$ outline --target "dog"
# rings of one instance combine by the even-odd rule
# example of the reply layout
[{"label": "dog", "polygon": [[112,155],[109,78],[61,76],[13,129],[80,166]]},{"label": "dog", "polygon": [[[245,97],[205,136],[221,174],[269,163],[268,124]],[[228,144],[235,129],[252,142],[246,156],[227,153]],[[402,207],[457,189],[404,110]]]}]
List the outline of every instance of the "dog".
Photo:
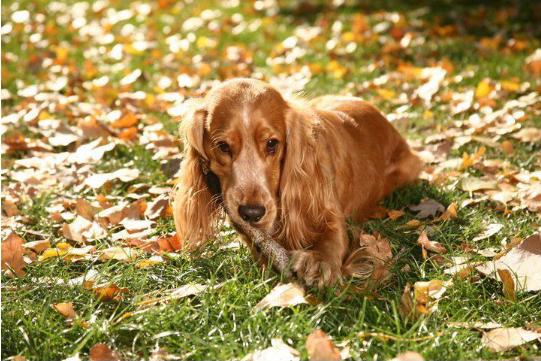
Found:
[{"label": "dog", "polygon": [[[345,261],[351,254],[345,221],[349,216],[355,221],[363,221],[384,197],[400,187],[416,179],[422,168],[422,162],[410,149],[406,141],[377,109],[356,97],[327,96],[308,102],[286,100],[277,89],[259,80],[238,78],[223,82],[211,89],[198,107],[187,117],[181,121],[180,131],[184,141],[184,158],[174,197],[173,211],[177,233],[185,248],[197,247],[215,236],[224,207],[233,224],[243,221],[269,234],[291,253],[292,271],[308,285],[328,286],[342,280]],[[264,262],[248,238],[243,236],[255,257]]]}]

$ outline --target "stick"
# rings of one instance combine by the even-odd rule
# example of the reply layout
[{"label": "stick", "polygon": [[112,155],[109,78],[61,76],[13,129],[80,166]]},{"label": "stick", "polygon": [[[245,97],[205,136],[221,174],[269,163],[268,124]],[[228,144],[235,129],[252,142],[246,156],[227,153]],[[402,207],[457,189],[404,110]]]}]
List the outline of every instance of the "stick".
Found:
[{"label": "stick", "polygon": [[241,224],[235,223],[235,226],[251,240],[259,251],[271,261],[273,267],[276,271],[281,273],[286,277],[291,277],[291,271],[289,267],[290,260],[288,252],[282,246],[266,233],[251,226],[245,223]]}]

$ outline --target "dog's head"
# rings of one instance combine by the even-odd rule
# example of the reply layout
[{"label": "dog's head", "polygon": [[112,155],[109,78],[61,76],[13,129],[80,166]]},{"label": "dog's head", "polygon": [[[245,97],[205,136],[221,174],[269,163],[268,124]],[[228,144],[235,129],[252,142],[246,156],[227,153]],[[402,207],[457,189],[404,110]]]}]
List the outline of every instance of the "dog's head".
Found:
[{"label": "dog's head", "polygon": [[[304,238],[302,222],[305,216],[300,213],[315,209],[309,205],[316,197],[304,204],[314,191],[310,186],[310,172],[306,173],[308,160],[314,157],[312,133],[306,127],[297,111],[293,110],[276,89],[260,81],[248,79],[234,79],[222,83],[207,94],[200,108],[196,109],[190,118],[183,120],[181,132],[185,135],[185,158],[175,202],[175,220],[178,233],[183,241],[200,242],[213,235],[213,226],[221,201],[234,223],[246,222],[271,234],[292,229],[297,236],[291,234],[289,238]],[[292,239],[293,242],[303,242],[299,239]],[[283,217],[288,212],[286,223]]]}]

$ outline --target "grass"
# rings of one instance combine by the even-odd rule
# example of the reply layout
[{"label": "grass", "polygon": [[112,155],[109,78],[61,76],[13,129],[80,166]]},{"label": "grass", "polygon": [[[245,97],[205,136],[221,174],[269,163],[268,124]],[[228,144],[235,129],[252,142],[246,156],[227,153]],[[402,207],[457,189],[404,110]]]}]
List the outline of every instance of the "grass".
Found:
[{"label": "grass", "polygon": [[[337,294],[335,289],[310,290],[321,303],[255,313],[252,308],[280,281],[278,276],[255,265],[246,249],[222,249],[219,243],[210,245],[199,258],[180,254],[164,264],[144,269],[135,268],[135,263],[91,262],[71,263],[56,259],[28,264],[24,278],[10,278],[2,274],[2,358],[20,354],[31,360],[60,360],[79,352],[85,356],[93,344],[104,341],[128,359],[147,359],[157,345],[184,360],[238,360],[251,351],[269,346],[271,338],[280,337],[307,357],[304,345],[307,335],[316,327],[328,332],[337,343],[348,342],[353,359],[390,359],[402,351],[418,351],[427,359],[486,359],[541,356],[539,344],[534,342],[497,355],[482,347],[480,331],[449,327],[451,321],[494,321],[510,326],[540,325],[541,296],[537,293],[520,293],[516,302],[505,300],[500,283],[490,279],[456,279],[443,297],[436,312],[416,321],[404,319],[398,312],[403,287],[418,280],[447,279],[439,265],[424,260],[416,243],[417,233],[400,227],[415,216],[409,211],[400,220],[374,220],[362,225],[366,232],[378,231],[390,240],[394,254],[400,254],[389,285],[370,294],[356,292],[352,286]],[[317,41],[308,47],[308,56],[296,60],[298,65],[320,64],[323,69],[335,58],[349,71],[338,78],[324,71],[317,73],[304,89],[309,96],[346,91],[351,84],[358,84],[395,70],[398,64],[406,61],[423,68],[446,58],[454,64],[454,75],[470,69],[474,75],[458,85],[450,84],[449,91],[472,89],[485,77],[498,81],[516,77],[520,82],[529,81],[539,89],[539,84],[523,71],[524,58],[540,45],[540,28],[533,2],[480,3],[423,1],[419,2],[391,1],[351,4],[332,10],[323,1],[315,2],[315,10],[300,11],[294,4],[285,4],[275,22],[269,21],[248,2],[227,9],[217,2],[201,1],[186,5],[163,1],[164,9],[154,5],[151,16],[124,20],[109,27],[116,41],[102,46],[107,53],[123,37],[119,35],[128,23],[141,30],[157,43],[158,53],[127,54],[122,62],[127,67],[118,71],[110,67],[113,62],[105,55],[87,57],[82,52],[96,46],[95,40],[83,38],[75,30],[57,23],[48,1],[2,2],[2,22],[7,24],[17,7],[44,14],[48,33],[36,26],[27,33],[22,25],[15,24],[11,34],[2,37],[2,86],[14,95],[1,105],[4,115],[25,108],[28,101],[16,95],[19,81],[27,85],[44,82],[49,71],[38,66],[40,58],[53,57],[58,46],[68,48],[70,77],[88,80],[107,73],[114,89],[124,74],[140,66],[145,75],[133,87],[157,95],[156,84],[160,75],[175,78],[181,71],[197,72],[200,66],[192,60],[199,55],[210,65],[210,73],[201,77],[211,79],[237,74],[236,62],[224,58],[224,49],[233,44],[251,52],[254,60],[248,69],[270,76],[276,71],[266,63],[269,56],[278,52],[279,44],[302,25],[319,26],[341,20],[347,30],[355,13],[365,13],[370,27],[381,21],[383,12],[395,11],[410,20],[419,8],[429,9],[411,30],[427,38],[421,46],[386,55],[377,39],[366,39],[353,54],[333,55],[324,50],[332,30],[325,28]],[[499,245],[515,237],[526,237],[540,225],[539,216],[524,210],[505,215],[487,201],[458,211],[458,218],[434,225],[430,238],[445,245],[449,257],[465,253],[460,246],[471,241],[488,221],[505,224],[502,232],[476,245],[480,248]],[[171,185],[154,154],[140,144],[126,145],[109,152],[93,170],[106,173],[130,164],[141,171],[139,182],[155,185]],[[81,197],[69,188],[64,193],[52,190],[33,198],[26,197],[19,207],[28,220],[19,233],[27,242],[40,238],[28,229],[45,233],[53,243],[64,240],[58,224],[53,222],[45,209],[60,196]],[[183,34],[182,21],[206,9],[220,9],[218,32],[202,28],[194,31],[196,39],[204,36],[217,40],[216,46],[206,48],[192,45],[190,50],[168,57],[167,36]],[[383,204],[390,209],[402,209],[428,196],[446,205],[469,197],[459,189],[419,183],[393,193]],[[178,287],[190,283],[222,286],[195,297],[178,300],[121,320],[123,314],[137,310],[135,304],[145,293]],[[412,111],[419,115],[400,128],[409,138],[421,139],[449,126],[454,119],[445,105],[438,102],[431,108],[433,119],[423,119],[424,105],[412,103]],[[90,269],[97,270],[103,282],[112,282],[129,290],[119,302],[100,302],[91,291],[56,283],[80,276]],[[488,149],[491,157],[505,158],[517,166],[530,170],[539,169],[540,143],[528,145],[513,141],[515,151],[510,158],[499,149]],[[482,37],[492,37],[503,31],[503,39],[525,39],[526,49],[519,51],[480,51],[475,48]],[[176,122],[163,111],[137,104],[144,120],[149,115],[164,123],[165,130],[176,136]],[[71,302],[88,327],[79,322],[69,325],[50,305],[61,302]],[[257,31],[233,33],[230,19],[239,12],[247,23],[260,19],[264,24]],[[395,101],[381,98],[373,88],[359,94],[388,113],[396,109]],[[434,30],[448,23],[466,27],[455,36],[434,36]],[[2,168],[10,169],[12,160],[27,157],[26,152],[3,153]],[[31,43],[30,35],[40,32],[50,43],[44,48]],[[42,137],[22,123],[7,129],[22,131],[28,138]],[[159,221],[158,232],[164,234],[174,230],[171,218]],[[517,14],[501,25],[497,15],[516,6]],[[132,183],[111,188],[110,195],[125,196]],[[95,102],[95,96],[76,84],[74,88],[86,101]],[[384,333],[394,340],[356,336],[361,332]],[[474,143],[453,151],[455,157],[474,150],[480,145]],[[82,70],[89,59],[100,71],[92,76]],[[125,9],[133,5],[128,1],[111,1],[110,8]],[[71,115],[57,108],[53,116],[73,123]],[[527,120],[527,125],[540,127],[541,117],[534,115]],[[124,105],[113,100],[103,109],[123,109]],[[87,22],[98,19],[103,15],[88,11]],[[96,243],[97,249],[112,245],[107,238]],[[399,84],[390,83],[383,86],[400,93]],[[3,186],[15,183],[8,175],[3,178]],[[294,74],[298,69],[294,65],[281,70]],[[97,193],[87,192],[82,196],[93,200]],[[515,93],[498,102],[519,96]],[[482,19],[472,26],[471,19]],[[366,67],[377,64],[374,71]]]}]

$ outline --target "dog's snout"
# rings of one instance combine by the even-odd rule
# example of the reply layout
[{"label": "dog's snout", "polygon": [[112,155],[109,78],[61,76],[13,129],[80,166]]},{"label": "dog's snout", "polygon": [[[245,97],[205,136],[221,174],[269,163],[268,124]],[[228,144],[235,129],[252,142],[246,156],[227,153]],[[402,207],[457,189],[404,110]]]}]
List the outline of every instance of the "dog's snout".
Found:
[{"label": "dog's snout", "polygon": [[266,211],[265,207],[264,207],[260,205],[242,205],[238,207],[238,212],[241,217],[244,221],[251,222],[258,222],[264,215]]}]

